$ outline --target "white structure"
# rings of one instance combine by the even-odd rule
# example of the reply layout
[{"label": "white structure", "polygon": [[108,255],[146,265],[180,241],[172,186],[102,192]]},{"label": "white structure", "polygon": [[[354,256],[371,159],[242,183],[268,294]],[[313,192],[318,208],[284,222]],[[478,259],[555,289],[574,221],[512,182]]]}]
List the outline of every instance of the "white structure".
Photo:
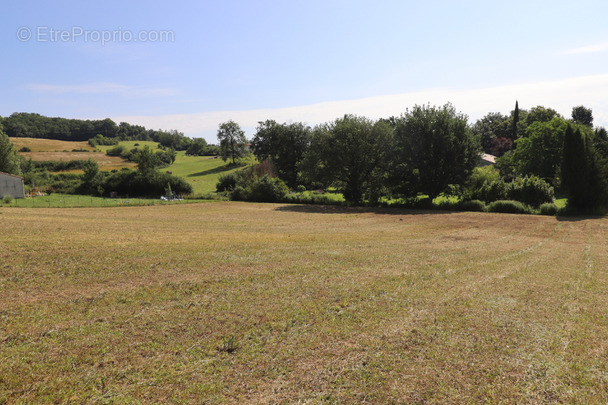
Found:
[{"label": "white structure", "polygon": [[11,196],[14,198],[25,198],[24,185],[24,181],[23,177],[13,175],[2,172],[0,172],[0,198],[7,196]]},{"label": "white structure", "polygon": [[482,161],[480,165],[480,166],[484,167],[483,166],[493,165],[496,163],[495,158],[496,160],[496,156],[484,153],[482,157]]}]

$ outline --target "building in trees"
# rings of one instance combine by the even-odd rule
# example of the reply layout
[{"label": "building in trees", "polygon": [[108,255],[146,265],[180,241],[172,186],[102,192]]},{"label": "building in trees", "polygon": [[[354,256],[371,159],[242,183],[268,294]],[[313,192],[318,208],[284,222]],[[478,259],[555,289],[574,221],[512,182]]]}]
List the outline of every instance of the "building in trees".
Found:
[{"label": "building in trees", "polygon": [[0,172],[0,199],[6,196],[10,196],[14,198],[25,198],[24,185],[24,178],[19,176],[14,175],[2,172]]}]

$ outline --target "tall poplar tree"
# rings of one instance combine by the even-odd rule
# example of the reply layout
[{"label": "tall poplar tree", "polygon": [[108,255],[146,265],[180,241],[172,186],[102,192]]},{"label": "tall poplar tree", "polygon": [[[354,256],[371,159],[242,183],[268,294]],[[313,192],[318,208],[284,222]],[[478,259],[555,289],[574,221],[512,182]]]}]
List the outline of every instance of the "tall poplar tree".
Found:
[{"label": "tall poplar tree", "polygon": [[568,207],[578,210],[584,210],[591,204],[588,193],[589,187],[590,168],[587,157],[587,153],[584,139],[579,129],[573,130],[571,125],[568,125],[564,135],[562,154],[561,175],[561,186],[568,199]]},{"label": "tall poplar tree", "polygon": [[513,114],[512,126],[511,131],[511,136],[512,140],[518,139],[517,138],[517,130],[519,119],[519,112],[518,101],[516,100],[515,108]]}]

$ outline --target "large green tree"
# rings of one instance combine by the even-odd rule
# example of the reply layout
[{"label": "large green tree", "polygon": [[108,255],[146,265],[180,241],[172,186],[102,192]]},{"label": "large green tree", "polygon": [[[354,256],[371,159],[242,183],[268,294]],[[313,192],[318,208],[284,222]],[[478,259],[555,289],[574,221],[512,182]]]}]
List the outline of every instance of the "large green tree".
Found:
[{"label": "large green tree", "polygon": [[217,136],[220,146],[220,155],[224,161],[231,159],[233,164],[235,164],[237,159],[246,155],[247,151],[247,141],[244,132],[236,122],[230,120],[219,125]]},{"label": "large green tree", "polygon": [[256,133],[252,141],[253,152],[259,161],[267,160],[272,163],[279,177],[285,181],[292,189],[298,185],[298,166],[310,145],[312,134],[311,128],[302,123],[280,124],[273,120],[268,120],[264,122],[259,122]]},{"label": "large green tree", "polygon": [[511,136],[509,126],[510,121],[508,117],[500,113],[493,113],[489,113],[480,119],[476,121],[472,128],[474,133],[479,136],[482,147],[486,153],[492,153],[494,145],[497,139],[504,138],[510,138]]},{"label": "large green tree", "polygon": [[526,116],[524,121],[526,128],[536,122],[549,122],[555,118],[563,118],[557,111],[553,109],[541,106],[537,106],[530,109]]},{"label": "large green tree", "polygon": [[459,185],[464,184],[480,160],[481,148],[479,138],[475,136],[467,124],[467,116],[457,112],[451,104],[447,104],[442,107],[428,106],[416,106],[401,116],[398,120],[395,130],[395,144],[391,172],[395,192],[407,196],[413,196],[424,193],[433,198],[446,191],[450,184]]},{"label": "large green tree", "polygon": [[592,110],[581,105],[572,109],[572,120],[575,124],[584,125],[589,127],[593,127],[593,117]]},{"label": "large green tree", "polygon": [[560,117],[555,117],[548,121],[534,121],[526,130],[526,135],[516,140],[514,150],[511,157],[516,174],[523,175],[535,175],[550,183],[555,184],[556,179],[559,174],[559,168],[562,155],[562,146],[565,132],[568,125],[566,121]]},{"label": "large green tree", "polygon": [[393,131],[389,124],[384,121],[374,122],[366,118],[353,115],[347,115],[331,123],[318,126],[313,130],[311,145],[301,165],[305,178],[312,182],[319,182],[325,185],[333,185],[342,189],[345,198],[349,203],[360,204],[366,195],[377,195],[373,189],[377,188],[383,165],[387,160],[386,155],[390,148]]},{"label": "large green tree", "polygon": [[19,175],[21,174],[20,163],[20,159],[9,138],[4,132],[0,130],[0,171],[11,174]]}]

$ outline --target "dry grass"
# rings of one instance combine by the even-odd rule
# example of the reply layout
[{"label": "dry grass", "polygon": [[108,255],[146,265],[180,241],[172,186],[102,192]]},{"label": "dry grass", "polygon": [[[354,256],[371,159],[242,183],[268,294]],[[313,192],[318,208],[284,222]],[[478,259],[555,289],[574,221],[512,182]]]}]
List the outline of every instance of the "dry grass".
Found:
[{"label": "dry grass", "polygon": [[[135,168],[136,164],[132,162],[128,162],[119,157],[108,156],[102,151],[98,152],[86,142],[78,142],[33,138],[11,138],[11,141],[17,150],[26,147],[30,148],[31,152],[21,152],[19,153],[27,159],[31,158],[34,161],[58,161],[81,160],[86,160],[90,158],[98,162],[101,170],[107,170],[120,169],[124,167]],[[89,152],[74,152],[74,150],[85,150]],[[78,170],[72,172],[83,172]]]},{"label": "dry grass", "polygon": [[0,209],[0,402],[203,403],[606,403],[608,399],[607,234],[607,219],[571,221],[549,217],[467,213],[431,213],[259,204],[219,203],[180,206],[89,209]]}]

